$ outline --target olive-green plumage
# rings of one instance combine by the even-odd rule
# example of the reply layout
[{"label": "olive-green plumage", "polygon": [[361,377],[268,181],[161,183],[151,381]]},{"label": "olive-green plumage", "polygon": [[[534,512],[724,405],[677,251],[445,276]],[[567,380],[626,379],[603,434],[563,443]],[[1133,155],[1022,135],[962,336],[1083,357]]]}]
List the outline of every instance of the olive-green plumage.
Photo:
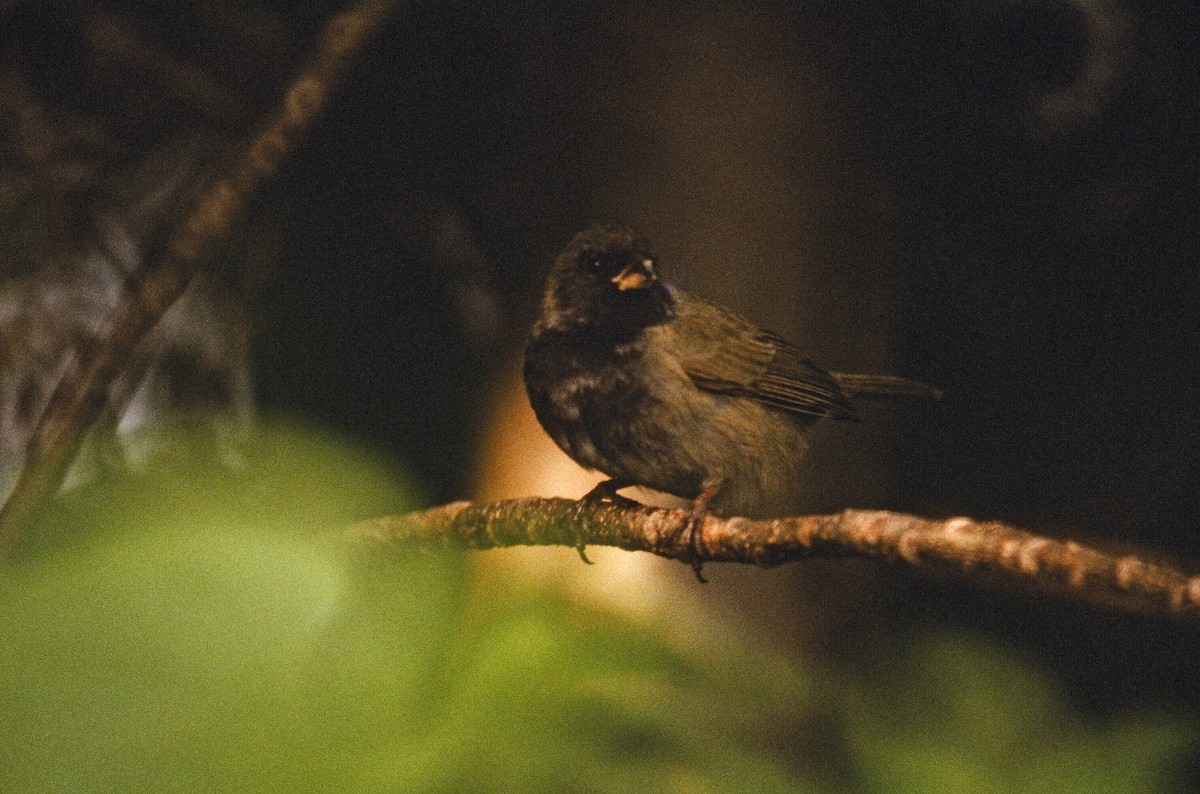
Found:
[{"label": "olive-green plumage", "polygon": [[640,485],[690,499],[700,498],[725,513],[761,516],[776,514],[799,482],[808,429],[820,418],[854,419],[853,396],[938,398],[939,391],[918,382],[896,377],[829,373],[806,360],[794,345],[725,309],[663,283],[648,243],[622,226],[595,226],[577,235],[555,261],[547,283],[540,314],[526,346],[525,383],[536,417],[558,445],[580,465],[601,471],[616,481],[615,486]]}]

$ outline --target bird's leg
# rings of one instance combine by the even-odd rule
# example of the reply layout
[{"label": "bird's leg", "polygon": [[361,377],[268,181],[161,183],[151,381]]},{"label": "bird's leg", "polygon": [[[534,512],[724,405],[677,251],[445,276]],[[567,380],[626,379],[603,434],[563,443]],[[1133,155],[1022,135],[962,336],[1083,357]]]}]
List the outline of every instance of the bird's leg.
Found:
[{"label": "bird's leg", "polygon": [[632,484],[627,481],[620,480],[615,478],[602,481],[580,499],[581,502],[598,501],[608,501],[615,504],[627,507],[643,507],[640,503],[616,492]]},{"label": "bird's leg", "polygon": [[[618,494],[617,491],[631,484],[617,479],[609,479],[601,482],[586,494],[578,500],[577,508],[578,512],[591,503],[608,501],[613,504],[629,507],[641,507],[640,503]],[[593,564],[586,555],[583,537],[577,534],[576,541],[576,548],[581,559],[587,564]]]},{"label": "bird's leg", "polygon": [[699,532],[708,513],[711,501],[724,486],[727,482],[722,479],[706,483],[693,501],[686,518],[679,531],[688,531],[688,545],[691,558],[690,562],[694,572],[700,583],[708,583],[702,572],[704,562],[700,559],[698,543]]}]

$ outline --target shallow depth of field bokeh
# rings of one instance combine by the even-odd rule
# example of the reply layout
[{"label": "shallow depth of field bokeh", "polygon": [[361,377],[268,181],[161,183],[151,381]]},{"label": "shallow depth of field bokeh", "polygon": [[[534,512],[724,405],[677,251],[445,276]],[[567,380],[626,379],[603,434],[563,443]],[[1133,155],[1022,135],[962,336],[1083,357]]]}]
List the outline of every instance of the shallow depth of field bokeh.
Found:
[{"label": "shallow depth of field bokeh", "polygon": [[1197,732],[1183,714],[1127,711],[1101,720],[1089,717],[1037,666],[994,643],[928,629],[897,647],[873,650],[846,669],[793,660],[738,627],[709,622],[685,636],[663,618],[634,620],[550,588],[476,587],[467,555],[408,550],[383,561],[363,554],[327,528],[413,504],[402,470],[359,445],[293,423],[273,422],[253,436],[237,474],[174,459],[137,478],[96,482],[62,501],[42,536],[71,531],[31,555],[0,587],[0,757],[5,790],[558,791],[1148,791],[1166,788]]},{"label": "shallow depth of field bokeh", "polygon": [[[1200,346],[1193,315],[1200,145],[1194,14],[1166,2],[868,3],[851,10],[826,4],[605,2],[556,4],[406,3],[350,75],[328,112],[206,265],[205,280],[153,341],[167,354],[115,444],[91,438],[65,492],[41,515],[0,587],[0,790],[1145,792],[1186,790],[1200,779],[1200,635],[1193,627],[859,560],[816,560],[769,571],[713,565],[702,587],[685,565],[595,548],[586,567],[572,548],[441,554],[413,550],[367,559],[336,539],[352,521],[456,499],[583,493],[595,480],[557,451],[533,421],[518,378],[521,345],[552,257],[576,230],[597,220],[631,223],[656,242],[667,277],[793,339],[831,370],[894,372],[939,385],[947,395],[935,409],[865,406],[861,423],[819,427],[797,512],[869,507],[1006,520],[1038,532],[1166,557],[1194,570],[1200,553],[1200,427],[1193,406]],[[52,384],[55,350],[104,305],[85,253],[139,251],[112,228],[153,235],[164,222],[142,198],[210,169],[266,115],[336,2],[0,2],[0,332],[0,416],[7,424],[33,375]],[[20,301],[47,307],[44,330],[18,321]]]}]

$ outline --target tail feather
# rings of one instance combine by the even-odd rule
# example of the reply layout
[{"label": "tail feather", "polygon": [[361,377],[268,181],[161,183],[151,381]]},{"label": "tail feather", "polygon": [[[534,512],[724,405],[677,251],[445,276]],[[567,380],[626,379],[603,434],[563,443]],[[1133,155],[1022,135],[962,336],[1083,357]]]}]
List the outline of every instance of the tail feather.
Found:
[{"label": "tail feather", "polygon": [[829,373],[846,397],[891,397],[939,400],[942,396],[941,390],[918,381],[895,376],[846,373]]}]

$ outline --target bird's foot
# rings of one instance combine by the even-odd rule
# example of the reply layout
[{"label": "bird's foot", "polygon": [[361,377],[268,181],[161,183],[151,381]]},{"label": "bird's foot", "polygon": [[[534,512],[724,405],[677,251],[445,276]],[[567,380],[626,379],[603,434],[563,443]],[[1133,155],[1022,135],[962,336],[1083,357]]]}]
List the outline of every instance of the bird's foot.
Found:
[{"label": "bird's foot", "polygon": [[708,581],[703,574],[703,562],[701,558],[699,540],[704,521],[709,513],[709,506],[712,500],[725,484],[724,480],[707,484],[695,498],[679,531],[686,532],[688,536],[687,540],[691,567],[698,581],[704,585]]},{"label": "bird's foot", "polygon": [[[642,505],[636,501],[620,495],[616,492],[630,483],[614,479],[608,479],[600,483],[577,501],[577,512],[581,513],[584,508],[596,502],[608,502],[616,505],[628,507],[641,507]],[[586,554],[586,545],[581,534],[576,535],[576,549],[584,563],[591,565],[592,563]]]},{"label": "bird's foot", "polygon": [[581,502],[607,501],[616,505],[633,508],[642,507],[641,503],[617,493],[620,489],[628,487],[630,483],[615,479],[608,479],[598,484],[580,499]]}]

